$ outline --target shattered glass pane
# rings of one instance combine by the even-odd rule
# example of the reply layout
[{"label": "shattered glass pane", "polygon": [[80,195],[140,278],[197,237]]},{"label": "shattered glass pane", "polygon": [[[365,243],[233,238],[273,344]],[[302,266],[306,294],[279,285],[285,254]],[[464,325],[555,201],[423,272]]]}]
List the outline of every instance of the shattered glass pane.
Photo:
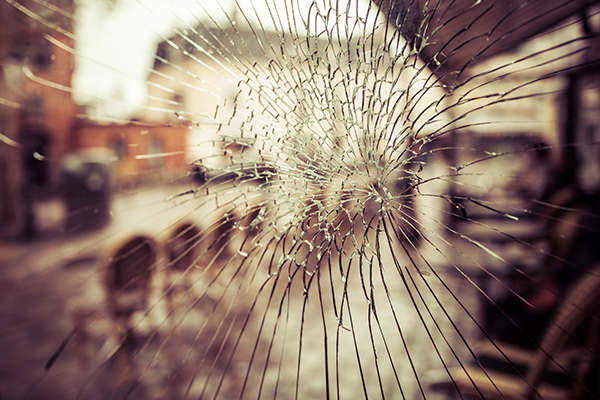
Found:
[{"label": "shattered glass pane", "polygon": [[512,398],[585,399],[598,397],[599,225],[600,154],[598,150],[600,97],[598,1],[357,0],[343,3],[323,0],[254,0],[250,2],[139,1],[0,0],[0,190],[5,194],[1,204],[1,354],[0,393],[7,398],[156,399],[211,398]]}]

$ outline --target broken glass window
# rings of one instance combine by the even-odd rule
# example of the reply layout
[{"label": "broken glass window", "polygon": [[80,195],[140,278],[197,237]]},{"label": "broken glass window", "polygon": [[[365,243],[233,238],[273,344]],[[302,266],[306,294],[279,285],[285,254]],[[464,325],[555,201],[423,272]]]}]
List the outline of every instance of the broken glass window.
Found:
[{"label": "broken glass window", "polygon": [[[118,0],[102,5],[87,1],[2,0],[1,4],[0,179],[6,238],[15,237],[26,227],[35,239],[2,241],[2,265],[2,392],[9,398],[370,398],[597,398],[599,278],[598,225],[599,190],[598,115],[600,99],[598,2],[521,0],[517,2],[394,0],[331,2],[320,0],[260,0],[209,5],[191,1],[149,2]],[[44,164],[47,177],[42,185],[24,179],[24,160]],[[101,147],[114,150],[80,160],[76,169],[64,163],[75,150]],[[43,150],[27,150],[24,133],[35,131],[47,138]],[[35,68],[41,58],[20,47],[24,39],[43,44],[44,69]],[[90,223],[108,208],[110,221],[100,225]],[[89,188],[101,166],[104,185]],[[25,117],[35,111],[36,119],[29,126]],[[72,178],[64,189],[64,171]]]}]

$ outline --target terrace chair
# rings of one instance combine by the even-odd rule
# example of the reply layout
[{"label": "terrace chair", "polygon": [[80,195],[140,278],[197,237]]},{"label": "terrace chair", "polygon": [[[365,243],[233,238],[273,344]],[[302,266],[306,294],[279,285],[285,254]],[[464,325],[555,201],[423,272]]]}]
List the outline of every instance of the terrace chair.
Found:
[{"label": "terrace chair", "polygon": [[196,267],[200,262],[200,255],[202,234],[197,224],[190,221],[180,221],[174,225],[167,235],[165,242],[165,251],[167,260],[166,273],[166,278],[164,282],[164,292],[169,315],[173,315],[177,305],[181,300],[181,296],[185,297],[191,289],[193,281],[198,271]]},{"label": "terrace chair", "polygon": [[184,272],[195,263],[199,253],[198,243],[201,233],[197,225],[192,222],[187,221],[183,221],[176,224],[169,233],[165,244],[167,256],[169,263],[169,269],[173,271]]},{"label": "terrace chair", "polygon": [[[138,233],[127,233],[114,238],[101,253],[98,263],[102,278],[100,283],[104,292],[104,301],[78,305],[70,311],[74,326],[72,334],[75,340],[75,346],[80,365],[85,366],[89,362],[88,352],[90,333],[101,336],[102,348],[93,353],[102,360],[111,357],[117,379],[117,388],[122,387],[129,383],[132,369],[132,356],[137,345],[137,339],[142,336],[152,324],[148,320],[148,310],[153,286],[154,270],[161,251],[156,240],[146,234]],[[90,327],[93,322],[94,326],[93,332]]]},{"label": "terrace chair", "polygon": [[159,254],[159,246],[155,239],[145,234],[127,234],[114,240],[106,248],[100,260],[100,266],[104,279],[104,284],[109,315],[115,319],[128,319],[136,312],[146,310],[152,287],[152,280]]},{"label": "terrace chair", "polygon": [[508,343],[487,341],[473,346],[477,353],[477,363],[449,370],[453,379],[434,383],[431,388],[448,392],[457,389],[464,398],[506,399],[521,400],[543,399],[556,400],[595,398],[598,394],[598,352],[600,340],[600,264],[581,275],[568,289],[554,315],[548,324],[536,348],[532,349],[522,348]]}]

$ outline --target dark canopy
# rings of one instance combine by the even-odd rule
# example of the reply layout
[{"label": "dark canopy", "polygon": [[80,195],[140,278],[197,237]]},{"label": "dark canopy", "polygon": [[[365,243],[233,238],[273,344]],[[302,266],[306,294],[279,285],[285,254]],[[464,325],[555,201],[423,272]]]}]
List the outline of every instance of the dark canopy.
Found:
[{"label": "dark canopy", "polygon": [[462,74],[465,69],[489,57],[515,47],[538,34],[547,30],[572,15],[579,14],[583,17],[588,7],[599,0],[373,0],[387,16],[388,20],[399,28],[404,36],[419,52],[420,58],[428,64],[443,83],[452,84],[465,78]]}]

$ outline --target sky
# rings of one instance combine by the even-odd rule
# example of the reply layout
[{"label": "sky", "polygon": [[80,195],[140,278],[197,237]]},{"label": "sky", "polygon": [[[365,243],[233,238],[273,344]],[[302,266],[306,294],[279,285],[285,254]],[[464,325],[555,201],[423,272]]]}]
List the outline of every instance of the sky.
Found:
[{"label": "sky", "polygon": [[[306,15],[313,0],[274,0],[277,4],[277,11],[273,7],[267,8],[265,0],[248,1],[224,0],[216,2],[193,0],[118,0],[114,9],[108,13],[103,3],[95,1],[85,1],[78,9],[76,29],[77,42],[75,71],[73,79],[74,99],[79,104],[95,105],[87,111],[92,114],[107,115],[118,118],[131,118],[145,101],[145,85],[154,61],[154,57],[158,43],[175,34],[173,28],[178,29],[196,25],[198,20],[206,20],[208,15],[218,23],[228,23],[224,13],[231,15],[236,7],[242,7],[246,16],[255,24],[259,23],[266,29],[273,28],[271,13],[279,13],[277,17],[287,23],[293,5],[297,15]],[[350,14],[354,13],[364,14],[366,0],[351,1]],[[316,3],[329,3],[325,0]]]},{"label": "sky", "polygon": [[[203,11],[197,2],[193,0],[145,0],[141,2],[134,0],[120,0],[112,11],[107,12],[100,2],[86,2],[78,10],[78,21],[76,30],[77,42],[75,69],[73,83],[75,101],[80,104],[94,103],[102,108],[99,113],[126,117],[134,112],[144,100],[145,92],[145,81],[152,66],[157,44],[174,33],[171,28],[193,23],[196,16],[202,15]],[[111,98],[119,101],[107,103],[102,100]]]}]

